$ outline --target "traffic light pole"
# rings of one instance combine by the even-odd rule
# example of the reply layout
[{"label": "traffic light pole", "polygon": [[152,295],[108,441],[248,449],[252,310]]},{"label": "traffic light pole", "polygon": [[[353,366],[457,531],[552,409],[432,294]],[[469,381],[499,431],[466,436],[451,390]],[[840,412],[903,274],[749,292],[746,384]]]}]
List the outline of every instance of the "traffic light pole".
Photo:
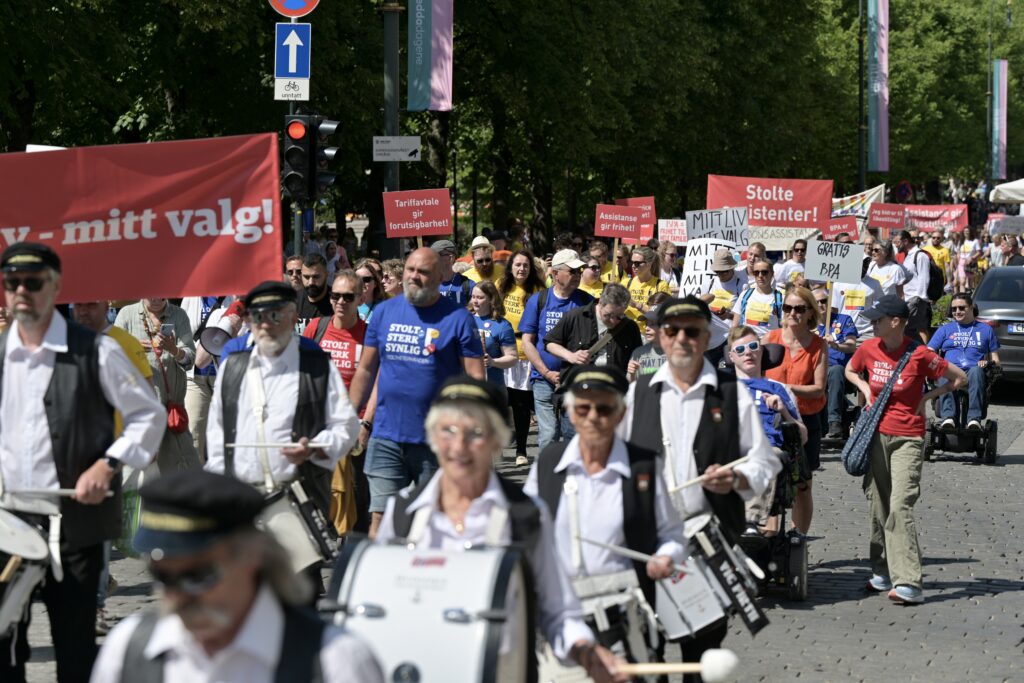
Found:
[{"label": "traffic light pole", "polygon": [[[290,204],[292,211],[293,254],[301,257],[303,256],[302,247],[301,221],[302,213],[302,208],[299,202],[294,201]],[[296,106],[294,101],[289,101],[289,115],[295,115]],[[292,23],[296,23],[296,19],[292,18]]]},{"label": "traffic light pole", "polygon": [[[385,113],[385,136],[397,136],[399,132],[399,21],[403,6],[396,2],[385,2],[380,8],[383,17],[384,35],[384,91]],[[385,191],[396,191],[400,189],[399,162],[386,162]],[[384,224],[380,225],[379,241],[382,258],[393,258],[399,256],[397,243],[393,244],[385,238]]]}]

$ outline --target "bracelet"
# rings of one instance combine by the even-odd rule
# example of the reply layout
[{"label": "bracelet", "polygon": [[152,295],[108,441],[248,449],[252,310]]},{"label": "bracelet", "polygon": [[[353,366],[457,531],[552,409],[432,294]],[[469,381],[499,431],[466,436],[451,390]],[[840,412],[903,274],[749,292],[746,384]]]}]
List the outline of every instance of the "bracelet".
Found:
[{"label": "bracelet", "polygon": [[360,425],[369,431],[370,430],[372,430],[373,424],[371,421],[367,420],[360,420]]}]

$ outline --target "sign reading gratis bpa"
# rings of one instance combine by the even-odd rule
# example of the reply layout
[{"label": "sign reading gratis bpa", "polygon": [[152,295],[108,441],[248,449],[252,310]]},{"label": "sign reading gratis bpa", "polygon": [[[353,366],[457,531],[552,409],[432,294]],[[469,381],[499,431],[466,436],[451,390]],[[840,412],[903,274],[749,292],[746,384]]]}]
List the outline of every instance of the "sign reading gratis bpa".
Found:
[{"label": "sign reading gratis bpa", "polygon": [[836,282],[855,283],[860,282],[863,258],[863,247],[855,243],[844,243],[816,240],[808,240],[805,273],[807,280],[815,282]]}]

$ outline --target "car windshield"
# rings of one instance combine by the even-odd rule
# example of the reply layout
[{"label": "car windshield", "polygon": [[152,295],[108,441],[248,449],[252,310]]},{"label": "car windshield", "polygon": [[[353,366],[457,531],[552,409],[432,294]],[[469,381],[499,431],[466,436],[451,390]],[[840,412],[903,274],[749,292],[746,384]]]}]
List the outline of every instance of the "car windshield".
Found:
[{"label": "car windshield", "polygon": [[976,293],[975,300],[984,302],[1019,303],[1024,302],[1024,268],[1014,268],[1003,271],[993,271],[983,280]]}]

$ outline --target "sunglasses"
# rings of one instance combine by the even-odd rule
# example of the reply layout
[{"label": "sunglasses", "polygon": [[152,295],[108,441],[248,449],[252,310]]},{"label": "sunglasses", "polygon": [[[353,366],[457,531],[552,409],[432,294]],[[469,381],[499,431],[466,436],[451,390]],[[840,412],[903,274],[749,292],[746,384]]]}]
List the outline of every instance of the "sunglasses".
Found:
[{"label": "sunglasses", "polygon": [[371,276],[361,276],[360,279],[364,285],[373,283],[375,282],[375,278]]},{"label": "sunglasses", "polygon": [[791,250],[795,253],[806,253],[806,249],[799,248]]},{"label": "sunglasses", "polygon": [[356,298],[356,294],[347,292],[342,293],[334,292],[329,293],[329,298],[331,302],[336,302],[339,300],[343,300],[348,303],[354,302]]},{"label": "sunglasses", "polygon": [[804,315],[807,311],[807,306],[803,304],[793,306],[788,304],[783,304],[782,309],[784,313],[795,313],[799,315]]},{"label": "sunglasses", "polygon": [[871,251],[873,253],[883,253],[884,251],[884,249],[880,248],[872,248]]},{"label": "sunglasses", "polygon": [[968,307],[963,305],[959,306],[951,306],[951,310],[954,311],[964,311],[968,310]]},{"label": "sunglasses", "polygon": [[771,274],[771,270],[762,269],[757,270],[753,270],[752,272],[755,277],[768,276]]},{"label": "sunglasses", "polygon": [[483,259],[475,259],[474,261],[476,264],[481,265],[493,263],[493,259],[491,258],[487,258]]},{"label": "sunglasses", "polygon": [[586,417],[590,415],[592,411],[595,411],[599,417],[604,418],[611,416],[616,411],[617,406],[613,404],[583,403],[576,402],[573,409],[577,417]]},{"label": "sunglasses", "polygon": [[746,344],[741,344],[736,346],[731,349],[735,354],[740,355],[744,354],[748,349],[751,353],[757,351],[760,347],[759,341],[753,341]]},{"label": "sunglasses", "polygon": [[597,272],[601,269],[600,265],[589,265],[584,268]]},{"label": "sunglasses", "polygon": [[637,268],[642,267],[646,265],[646,261],[631,261],[631,265],[633,268]]},{"label": "sunglasses", "polygon": [[563,267],[562,270],[569,273],[574,276],[578,276],[582,274],[583,268],[577,268]]},{"label": "sunglasses", "polygon": [[167,572],[150,565],[149,570],[155,581],[162,585],[165,590],[174,590],[192,596],[198,596],[212,589],[223,577],[224,572],[218,564],[213,563],[177,573]]},{"label": "sunglasses", "polygon": [[291,270],[286,270],[286,274],[290,276],[299,275],[301,275],[301,269],[289,269]]},{"label": "sunglasses", "polygon": [[828,301],[828,299],[816,299],[817,302],[819,306],[822,305],[826,304]]},{"label": "sunglasses", "polygon": [[705,330],[705,328],[688,326],[684,327],[677,326],[667,323],[660,325],[661,332],[671,339],[674,339],[681,330],[687,338],[694,339],[699,337]]},{"label": "sunglasses", "polygon": [[260,325],[265,321],[272,325],[277,325],[281,323],[284,317],[284,312],[279,309],[273,309],[275,310],[263,311],[257,310],[250,313],[252,321],[255,325]]},{"label": "sunglasses", "polygon": [[17,291],[23,285],[28,292],[39,292],[48,280],[40,277],[29,277],[21,278],[9,277],[4,277],[4,286],[5,290],[12,293]]}]

